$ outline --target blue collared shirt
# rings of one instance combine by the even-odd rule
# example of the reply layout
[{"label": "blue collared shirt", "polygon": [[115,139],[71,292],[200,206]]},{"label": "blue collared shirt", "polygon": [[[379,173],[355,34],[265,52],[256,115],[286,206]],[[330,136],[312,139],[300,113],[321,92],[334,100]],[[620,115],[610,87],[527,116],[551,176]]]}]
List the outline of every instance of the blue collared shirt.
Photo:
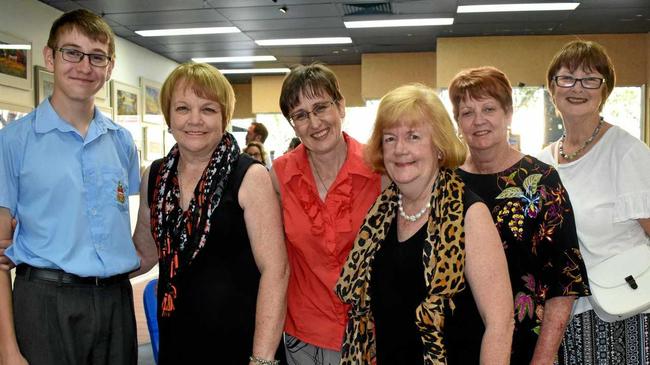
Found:
[{"label": "blue collared shirt", "polygon": [[140,262],[132,242],[129,213],[129,195],[137,194],[139,187],[139,164],[136,147],[129,132],[106,117],[96,108],[85,138],[71,125],[59,117],[47,98],[31,113],[0,130],[0,207],[6,207],[18,221],[12,244],[5,253],[16,264],[26,263],[36,267],[60,269],[77,275],[106,277],[131,271],[139,267]]}]

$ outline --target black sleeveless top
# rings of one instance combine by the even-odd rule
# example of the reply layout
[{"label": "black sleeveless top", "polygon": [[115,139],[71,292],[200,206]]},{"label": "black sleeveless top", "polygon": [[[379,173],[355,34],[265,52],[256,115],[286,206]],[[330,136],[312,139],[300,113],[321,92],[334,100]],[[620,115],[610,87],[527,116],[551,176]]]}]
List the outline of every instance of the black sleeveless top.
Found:
[{"label": "black sleeveless top", "polygon": [[[199,364],[208,359],[212,362],[222,364],[247,364],[252,351],[255,322],[256,302],[260,275],[254,260],[242,210],[238,201],[238,192],[245,174],[251,165],[256,162],[246,155],[241,154],[231,175],[220,204],[211,219],[212,228],[206,245],[190,265],[178,272],[174,280],[178,290],[175,302],[175,310],[170,317],[158,317],[160,348],[158,364]],[[149,206],[152,200],[153,187],[161,159],[152,164],[149,181]],[[158,295],[158,309],[162,296],[159,290]]]},{"label": "black sleeveless top", "polygon": [[[426,224],[411,237],[403,242],[398,242],[396,220],[394,218],[384,242],[374,258],[370,285],[371,297],[371,309],[374,319],[376,333],[377,365],[423,364],[423,350],[420,334],[415,322],[415,311],[427,294],[422,257],[423,244],[426,238]],[[446,308],[443,339],[447,352],[447,365],[458,365],[479,364],[481,342],[484,329],[483,323],[466,280],[466,288],[452,298],[456,307],[452,314],[450,309]],[[465,187],[464,200],[464,215],[469,207],[482,199]]]}]

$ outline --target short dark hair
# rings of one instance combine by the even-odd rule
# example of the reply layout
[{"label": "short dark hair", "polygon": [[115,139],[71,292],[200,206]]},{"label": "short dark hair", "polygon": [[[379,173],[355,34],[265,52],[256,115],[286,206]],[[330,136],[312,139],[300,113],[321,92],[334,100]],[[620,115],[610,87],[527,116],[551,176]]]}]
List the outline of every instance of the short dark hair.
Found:
[{"label": "short dark hair", "polygon": [[569,71],[573,72],[580,67],[589,71],[598,71],[605,79],[604,84],[605,86],[602,91],[602,102],[600,106],[601,111],[607,99],[613,90],[616,82],[615,70],[612,62],[603,46],[595,42],[579,40],[575,40],[564,45],[555,55],[549,65],[547,72],[547,86],[549,91],[553,91],[554,87],[553,78],[562,67],[566,67]]},{"label": "short dark hair", "polygon": [[476,100],[480,100],[487,97],[491,97],[498,101],[502,109],[507,113],[513,112],[512,88],[510,82],[505,74],[498,69],[490,66],[481,67],[462,70],[457,74],[451,82],[448,91],[450,100],[452,104],[454,117],[458,122],[459,108],[459,103],[469,97]]},{"label": "short dark hair", "polygon": [[85,9],[77,9],[63,14],[57,19],[56,19],[52,25],[47,43],[47,45],[50,49],[55,50],[59,47],[58,43],[60,35],[66,31],[71,31],[75,29],[91,39],[108,45],[108,54],[112,59],[115,55],[115,37],[113,32],[109,25],[105,22],[103,18]]},{"label": "short dark hair", "polygon": [[264,125],[263,123],[259,122],[252,122],[251,124],[253,127],[253,132],[261,137],[261,142],[264,143],[268,136],[268,130]]},{"label": "short dark hair", "polygon": [[318,63],[313,63],[307,66],[301,65],[294,67],[284,80],[279,101],[281,110],[285,118],[289,121],[290,117],[289,114],[292,108],[299,104],[299,100],[301,95],[308,97],[322,96],[324,93],[328,95],[336,102],[341,101],[343,97],[340,91],[338,81],[334,72],[322,64]]}]

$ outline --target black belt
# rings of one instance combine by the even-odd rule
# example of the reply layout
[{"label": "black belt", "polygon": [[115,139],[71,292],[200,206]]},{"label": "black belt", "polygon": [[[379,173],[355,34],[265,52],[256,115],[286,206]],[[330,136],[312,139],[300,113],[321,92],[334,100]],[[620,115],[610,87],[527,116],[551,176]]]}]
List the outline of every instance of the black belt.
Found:
[{"label": "black belt", "polygon": [[96,277],[82,277],[62,271],[63,270],[38,268],[25,264],[19,264],[16,269],[16,274],[23,277],[27,280],[38,280],[40,281],[56,283],[60,285],[81,285],[104,286],[108,286],[119,283],[128,279],[129,274],[126,273],[104,278]]}]

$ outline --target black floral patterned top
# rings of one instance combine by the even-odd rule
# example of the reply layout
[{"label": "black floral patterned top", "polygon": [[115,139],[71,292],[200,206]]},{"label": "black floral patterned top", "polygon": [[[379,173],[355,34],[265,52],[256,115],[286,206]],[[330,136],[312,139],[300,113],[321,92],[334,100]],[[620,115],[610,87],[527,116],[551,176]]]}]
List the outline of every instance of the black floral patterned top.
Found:
[{"label": "black floral patterned top", "polygon": [[558,296],[590,296],[585,266],[579,250],[573,213],[569,198],[556,170],[531,156],[526,155],[517,163],[504,171],[494,174],[473,174],[459,169],[459,174],[465,181],[469,188],[484,200],[491,212],[505,249],[513,292],[515,312],[515,326],[511,364],[528,364],[533,355],[541,324],[546,300]]}]

